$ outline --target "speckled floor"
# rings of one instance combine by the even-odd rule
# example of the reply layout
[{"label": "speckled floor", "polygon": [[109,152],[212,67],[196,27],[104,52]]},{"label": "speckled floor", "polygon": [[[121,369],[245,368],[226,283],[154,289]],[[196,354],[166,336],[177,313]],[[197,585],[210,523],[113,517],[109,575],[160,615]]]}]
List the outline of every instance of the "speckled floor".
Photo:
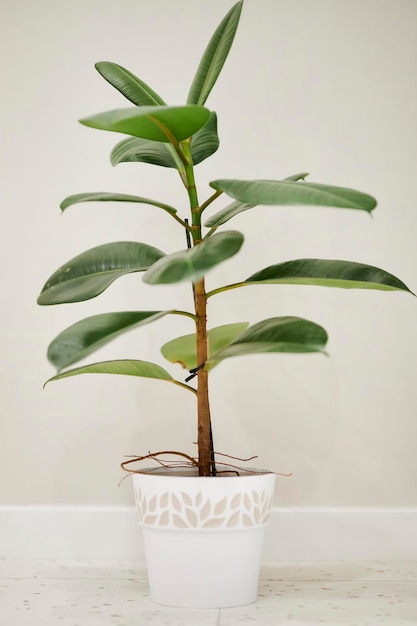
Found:
[{"label": "speckled floor", "polygon": [[127,626],[151,624],[162,626],[234,626],[242,624],[259,624],[264,626],[325,624],[329,625],[370,626],[385,624],[392,626],[417,625],[417,562],[385,563],[297,563],[266,564],[262,567],[258,601],[254,604],[243,608],[199,610],[170,609],[151,604],[148,595],[144,564],[133,562],[28,562],[0,560],[0,625],[5,626]]}]

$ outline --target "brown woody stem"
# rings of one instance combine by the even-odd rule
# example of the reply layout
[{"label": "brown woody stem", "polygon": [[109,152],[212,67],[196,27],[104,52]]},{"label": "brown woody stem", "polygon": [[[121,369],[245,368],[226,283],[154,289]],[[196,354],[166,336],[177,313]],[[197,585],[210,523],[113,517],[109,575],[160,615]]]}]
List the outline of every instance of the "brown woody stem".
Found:
[{"label": "brown woody stem", "polygon": [[[208,356],[207,341],[207,315],[206,311],[207,301],[204,278],[193,284],[196,321],[196,342],[197,366],[201,366],[198,370],[197,401],[198,419],[198,434],[197,438],[198,450],[198,464],[200,476],[208,476],[215,473],[215,468],[212,472],[213,461],[211,423],[208,384],[208,372],[203,368]],[[202,240],[201,221],[201,214],[202,210],[199,205],[190,148],[190,140],[180,143],[185,159],[185,169],[187,181],[187,189],[192,219],[192,225],[191,232],[194,246],[200,244]]]}]

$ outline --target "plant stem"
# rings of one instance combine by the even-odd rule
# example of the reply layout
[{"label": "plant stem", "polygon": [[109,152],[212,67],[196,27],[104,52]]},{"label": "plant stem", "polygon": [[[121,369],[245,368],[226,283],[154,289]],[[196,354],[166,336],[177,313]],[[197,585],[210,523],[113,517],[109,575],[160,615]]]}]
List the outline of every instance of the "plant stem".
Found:
[{"label": "plant stem", "polygon": [[[198,450],[198,464],[200,476],[210,476],[212,472],[212,458],[213,454],[212,447],[211,421],[210,412],[208,382],[208,371],[201,367],[198,371],[197,400],[198,422],[197,428],[198,432],[197,440]],[[207,316],[206,312],[207,302],[204,277],[193,285],[196,320],[196,342],[197,366],[203,366],[208,357],[207,336]],[[191,232],[194,246],[202,242],[201,221],[201,209],[199,205],[190,148],[190,141],[186,140],[181,145],[186,162],[185,169],[187,181],[187,189],[192,218]]]}]

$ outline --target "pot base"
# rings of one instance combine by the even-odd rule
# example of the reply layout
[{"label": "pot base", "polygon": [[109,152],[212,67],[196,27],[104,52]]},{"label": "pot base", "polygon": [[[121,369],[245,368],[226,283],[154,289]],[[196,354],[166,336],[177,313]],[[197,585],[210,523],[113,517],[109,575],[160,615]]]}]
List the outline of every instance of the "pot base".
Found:
[{"label": "pot base", "polygon": [[256,599],[263,540],[272,504],[275,474],[255,470],[242,476],[214,477],[184,476],[147,472],[133,475],[136,504],[140,523],[143,528],[144,543],[151,597],[153,602],[166,606],[188,608],[225,608],[252,604]]}]

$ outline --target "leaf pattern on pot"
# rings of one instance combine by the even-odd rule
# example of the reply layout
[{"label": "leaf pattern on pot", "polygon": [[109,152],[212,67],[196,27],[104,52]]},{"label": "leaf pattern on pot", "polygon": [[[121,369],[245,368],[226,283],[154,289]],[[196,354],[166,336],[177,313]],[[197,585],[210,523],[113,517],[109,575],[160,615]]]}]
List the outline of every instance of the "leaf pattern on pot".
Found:
[{"label": "leaf pattern on pot", "polygon": [[156,511],[157,507],[157,497],[156,495],[152,497],[149,502],[149,512],[153,513],[154,512]]},{"label": "leaf pattern on pot", "polygon": [[200,514],[200,518],[201,520],[205,520],[208,516],[210,513],[211,509],[211,505],[209,500],[208,499],[202,508]]},{"label": "leaf pattern on pot", "polygon": [[215,515],[219,515],[225,512],[227,505],[227,497],[225,497],[219,502],[215,505],[214,510]]},{"label": "leaf pattern on pot", "polygon": [[224,516],[219,518],[212,518],[203,523],[202,527],[205,528],[215,528],[224,525],[225,520]]},{"label": "leaf pattern on pot", "polygon": [[179,528],[187,528],[187,524],[181,516],[174,514],[173,513],[173,517],[174,525]]},{"label": "leaf pattern on pot", "polygon": [[239,507],[240,503],[241,503],[242,495],[243,494],[239,493],[232,498],[231,503],[231,509],[234,510]]},{"label": "leaf pattern on pot", "polygon": [[189,506],[192,506],[192,500],[190,496],[186,493],[185,492],[181,492],[181,496],[184,503]]},{"label": "leaf pattern on pot", "polygon": [[161,514],[159,521],[159,526],[167,526],[169,522],[169,512],[170,511],[166,510]]},{"label": "leaf pattern on pot", "polygon": [[204,492],[190,493],[180,491],[173,493],[167,491],[157,495],[153,493],[149,495],[137,487],[135,491],[136,506],[140,523],[149,526],[182,529],[251,528],[265,525],[268,521],[272,506],[273,494],[271,489],[256,490],[237,492],[219,498],[215,493],[208,497]]},{"label": "leaf pattern on pot", "polygon": [[240,513],[239,511],[235,511],[229,518],[226,525],[228,527],[234,527],[238,525]]},{"label": "leaf pattern on pot", "polygon": [[179,498],[174,494],[172,494],[172,504],[175,510],[179,512],[181,511],[181,503]]},{"label": "leaf pattern on pot", "polygon": [[185,510],[185,514],[190,526],[195,528],[198,527],[198,517],[196,513],[190,508],[187,507]]}]

